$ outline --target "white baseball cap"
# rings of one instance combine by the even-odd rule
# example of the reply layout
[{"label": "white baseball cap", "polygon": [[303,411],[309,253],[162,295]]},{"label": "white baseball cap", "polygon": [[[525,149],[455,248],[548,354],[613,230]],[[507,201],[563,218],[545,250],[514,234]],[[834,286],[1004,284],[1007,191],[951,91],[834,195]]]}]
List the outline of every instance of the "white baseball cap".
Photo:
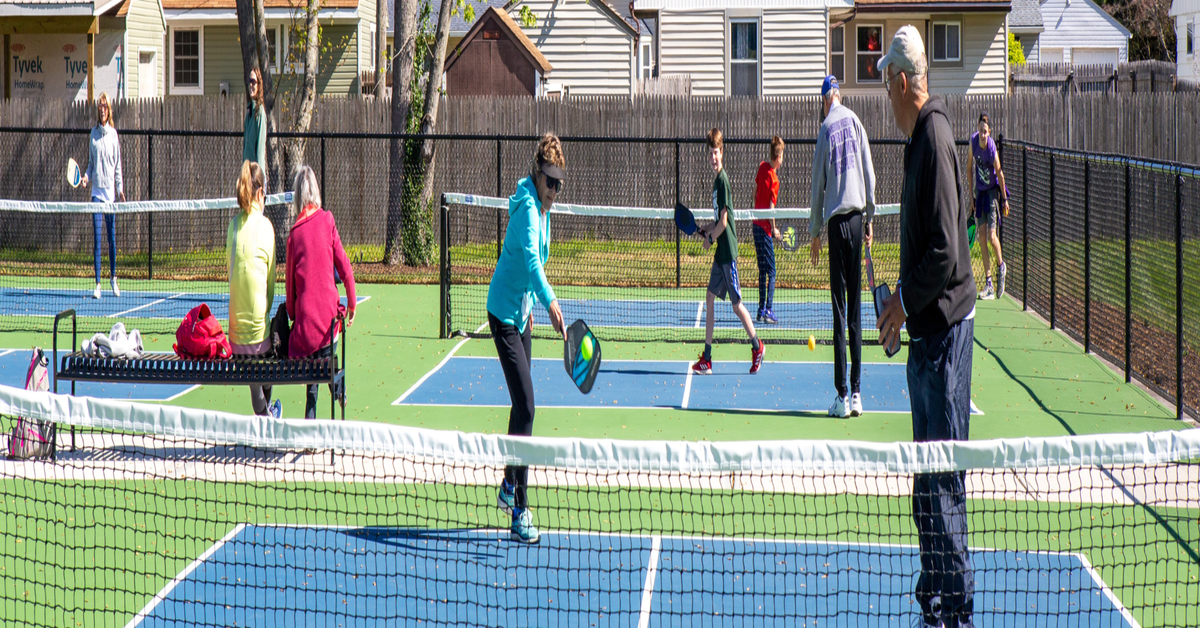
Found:
[{"label": "white baseball cap", "polygon": [[876,65],[882,74],[889,64],[894,64],[898,70],[912,74],[924,74],[927,67],[923,42],[917,29],[911,25],[906,25],[898,29],[891,42],[888,52]]}]

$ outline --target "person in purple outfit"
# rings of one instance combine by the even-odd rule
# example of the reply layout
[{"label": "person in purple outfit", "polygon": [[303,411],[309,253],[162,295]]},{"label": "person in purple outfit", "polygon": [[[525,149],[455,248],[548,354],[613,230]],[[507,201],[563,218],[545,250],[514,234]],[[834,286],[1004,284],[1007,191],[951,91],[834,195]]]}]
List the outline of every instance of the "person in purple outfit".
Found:
[{"label": "person in purple outfit", "polygon": [[[979,117],[976,133],[971,136],[970,145],[974,161],[975,184],[975,216],[979,231],[979,239],[986,280],[986,285],[979,298],[987,300],[1003,296],[1005,289],[1006,267],[1003,260],[999,236],[1000,211],[1006,218],[1009,212],[1008,193],[996,145],[991,137],[988,114],[984,111]],[[993,285],[991,271],[991,257],[989,248],[994,249],[998,269],[995,289]]]}]

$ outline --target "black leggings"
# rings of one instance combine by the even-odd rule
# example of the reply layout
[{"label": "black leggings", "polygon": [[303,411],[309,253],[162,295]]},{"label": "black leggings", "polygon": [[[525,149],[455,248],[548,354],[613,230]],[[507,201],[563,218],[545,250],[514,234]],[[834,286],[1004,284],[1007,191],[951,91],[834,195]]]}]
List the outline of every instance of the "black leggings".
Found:
[{"label": "black leggings", "polygon": [[862,214],[858,212],[833,216],[828,222],[830,275],[834,329],[835,384],[839,397],[848,397],[846,380],[846,332],[848,327],[851,364],[849,388],[851,393],[860,392],[862,331],[861,324]]},{"label": "black leggings", "polygon": [[[512,403],[510,415],[508,435],[532,436],[535,409],[534,394],[531,373],[531,341],[532,321],[528,321],[524,333],[520,332],[516,326],[503,323],[489,312],[488,318],[489,326],[503,371]],[[505,468],[505,478],[515,489],[515,507],[527,508],[527,486],[528,466],[510,466]]]},{"label": "black leggings", "polygon": [[[306,396],[305,419],[315,419],[317,411],[316,407],[318,399],[319,389],[319,384],[307,385],[306,392]],[[327,358],[332,356],[332,345],[327,345],[313,353],[310,357],[315,358]],[[331,395],[335,394],[333,385],[329,385]],[[335,417],[331,414],[331,420]]]}]

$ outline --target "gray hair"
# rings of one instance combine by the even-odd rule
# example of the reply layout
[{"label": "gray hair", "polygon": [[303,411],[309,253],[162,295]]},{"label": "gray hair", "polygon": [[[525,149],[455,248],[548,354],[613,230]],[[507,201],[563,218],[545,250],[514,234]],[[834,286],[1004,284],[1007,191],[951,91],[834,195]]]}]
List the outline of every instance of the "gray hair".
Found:
[{"label": "gray hair", "polygon": [[316,175],[310,166],[305,165],[300,167],[294,179],[293,194],[293,201],[297,216],[301,213],[304,207],[311,205],[322,206],[322,201]]}]

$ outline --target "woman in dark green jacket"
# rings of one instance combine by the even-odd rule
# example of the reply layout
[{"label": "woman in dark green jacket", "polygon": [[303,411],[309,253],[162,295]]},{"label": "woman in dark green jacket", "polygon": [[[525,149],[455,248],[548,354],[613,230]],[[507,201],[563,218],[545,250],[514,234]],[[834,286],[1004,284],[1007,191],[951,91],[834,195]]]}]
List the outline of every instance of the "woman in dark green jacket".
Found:
[{"label": "woman in dark green jacket", "polygon": [[243,160],[257,163],[266,178],[267,171],[266,158],[267,126],[264,98],[264,90],[263,77],[258,67],[251,69],[247,79],[246,93],[247,97],[247,110],[244,123],[244,139]]}]

